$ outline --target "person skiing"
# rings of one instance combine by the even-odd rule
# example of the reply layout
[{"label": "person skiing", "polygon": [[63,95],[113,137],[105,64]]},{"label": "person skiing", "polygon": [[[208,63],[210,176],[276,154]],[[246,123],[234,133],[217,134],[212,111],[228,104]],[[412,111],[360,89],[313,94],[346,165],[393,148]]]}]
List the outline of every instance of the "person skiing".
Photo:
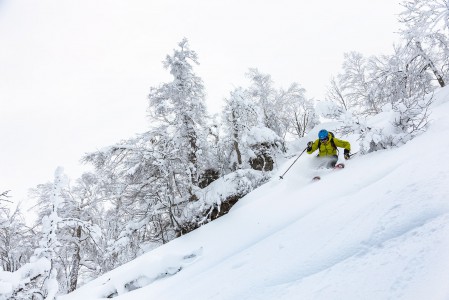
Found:
[{"label": "person skiing", "polygon": [[[344,157],[346,160],[350,158],[350,151],[351,147],[349,142],[335,138],[333,133],[323,129],[318,132],[318,139],[313,142],[312,141],[308,142],[307,147],[307,153],[311,154],[317,150],[319,150],[318,157],[325,160],[324,165],[325,163],[327,168],[334,168],[338,160],[338,151],[337,147],[344,148]],[[344,167],[343,163],[340,167]]]}]

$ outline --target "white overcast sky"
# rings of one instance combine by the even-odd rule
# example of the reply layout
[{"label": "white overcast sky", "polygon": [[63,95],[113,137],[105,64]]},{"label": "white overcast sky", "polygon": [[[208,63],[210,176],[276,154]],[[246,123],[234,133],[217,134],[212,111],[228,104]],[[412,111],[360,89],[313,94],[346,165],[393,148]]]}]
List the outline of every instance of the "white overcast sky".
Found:
[{"label": "white overcast sky", "polygon": [[194,69],[206,84],[209,111],[216,112],[220,109],[222,100],[235,86],[246,85],[244,74],[251,66],[271,75],[277,86],[287,88],[290,83],[298,81],[307,91],[307,97],[322,99],[330,77],[340,71],[344,52],[357,51],[366,55],[387,54],[391,52],[393,43],[399,41],[397,15],[402,9],[396,0],[323,0],[319,1],[299,0],[93,0],[0,0],[0,191],[10,189],[14,200],[24,199],[28,188],[53,180],[53,173],[57,166],[63,166],[70,177],[78,176],[80,171],[78,161],[84,153],[96,150],[145,130],[147,125],[146,115],[147,97],[150,88],[171,80],[161,63],[183,37],[188,37],[192,49],[199,54],[200,65]]}]

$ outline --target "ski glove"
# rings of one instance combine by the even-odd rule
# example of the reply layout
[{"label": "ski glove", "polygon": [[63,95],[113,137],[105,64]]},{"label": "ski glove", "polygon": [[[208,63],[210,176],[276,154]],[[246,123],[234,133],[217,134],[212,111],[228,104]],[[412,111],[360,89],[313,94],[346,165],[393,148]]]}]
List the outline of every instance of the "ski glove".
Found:
[{"label": "ski glove", "polygon": [[311,141],[310,140],[307,144],[307,151],[311,151],[312,150],[312,146],[313,142]]},{"label": "ski glove", "polygon": [[344,157],[346,160],[350,159],[350,151],[346,149],[344,151]]}]

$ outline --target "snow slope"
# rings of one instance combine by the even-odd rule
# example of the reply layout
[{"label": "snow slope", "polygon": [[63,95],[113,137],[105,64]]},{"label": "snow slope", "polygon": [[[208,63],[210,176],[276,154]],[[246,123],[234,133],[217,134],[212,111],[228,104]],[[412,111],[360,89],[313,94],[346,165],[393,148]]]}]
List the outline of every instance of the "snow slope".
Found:
[{"label": "snow slope", "polygon": [[322,175],[322,181],[311,183],[311,177],[316,172],[311,168],[313,156],[303,155],[281,181],[279,177],[295,159],[285,163],[271,180],[245,197],[225,216],[161,247],[85,285],[70,295],[62,296],[59,300],[98,299],[113,295],[119,300],[160,299],[283,299],[449,299],[449,163],[447,159],[449,148],[449,88],[439,91],[433,110],[431,127],[428,131],[400,148],[358,156],[347,162],[347,168]]}]

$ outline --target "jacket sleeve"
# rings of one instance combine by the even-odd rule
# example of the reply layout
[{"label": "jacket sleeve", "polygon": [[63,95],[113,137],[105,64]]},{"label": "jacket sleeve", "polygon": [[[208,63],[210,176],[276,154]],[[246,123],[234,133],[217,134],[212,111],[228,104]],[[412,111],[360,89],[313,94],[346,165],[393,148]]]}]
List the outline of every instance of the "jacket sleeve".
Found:
[{"label": "jacket sleeve", "polygon": [[318,139],[314,141],[312,145],[312,149],[309,151],[306,152],[309,154],[311,154],[318,149]]},{"label": "jacket sleeve", "polygon": [[335,138],[334,137],[334,142],[337,147],[343,148],[349,151],[351,150],[351,147],[349,142],[347,141],[342,140]]}]

